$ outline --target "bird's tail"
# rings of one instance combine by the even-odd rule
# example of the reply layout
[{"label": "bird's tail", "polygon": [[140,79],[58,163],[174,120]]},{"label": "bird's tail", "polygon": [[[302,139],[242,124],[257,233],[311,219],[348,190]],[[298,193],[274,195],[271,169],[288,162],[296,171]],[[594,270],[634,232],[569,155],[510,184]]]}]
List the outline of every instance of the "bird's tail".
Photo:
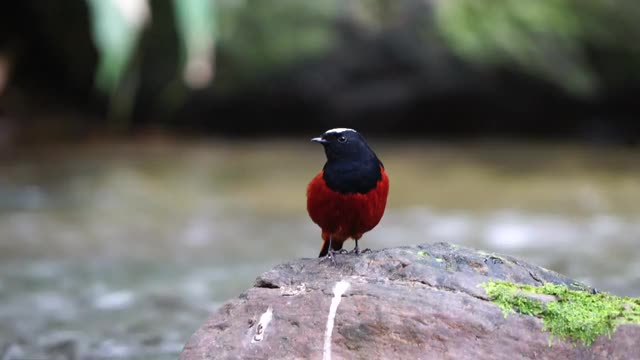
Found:
[{"label": "bird's tail", "polygon": [[319,257],[323,257],[327,255],[329,250],[330,242],[328,237],[327,236],[324,240],[319,256]]},{"label": "bird's tail", "polygon": [[319,257],[323,257],[327,255],[329,250],[331,247],[334,251],[338,251],[342,249],[344,240],[337,240],[330,235],[328,234],[323,233],[322,237],[324,241],[320,252]]}]

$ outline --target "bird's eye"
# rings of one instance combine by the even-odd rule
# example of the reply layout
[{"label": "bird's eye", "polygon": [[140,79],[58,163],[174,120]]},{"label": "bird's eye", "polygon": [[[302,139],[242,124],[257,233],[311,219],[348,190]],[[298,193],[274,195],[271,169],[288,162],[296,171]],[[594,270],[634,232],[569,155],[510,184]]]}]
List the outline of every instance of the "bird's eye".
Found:
[{"label": "bird's eye", "polygon": [[345,143],[347,139],[346,138],[344,135],[342,135],[337,138],[338,142],[343,143]]}]

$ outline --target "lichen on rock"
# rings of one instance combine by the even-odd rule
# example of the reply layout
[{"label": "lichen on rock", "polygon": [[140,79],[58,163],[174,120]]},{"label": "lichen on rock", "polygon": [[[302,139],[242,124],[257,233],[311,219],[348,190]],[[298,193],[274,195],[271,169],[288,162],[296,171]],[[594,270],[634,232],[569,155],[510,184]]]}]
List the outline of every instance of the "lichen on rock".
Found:
[{"label": "lichen on rock", "polygon": [[[486,290],[487,294],[502,310],[505,316],[516,312],[521,314],[534,316],[543,319],[543,330],[550,332],[550,344],[554,336],[587,345],[591,345],[598,336],[611,334],[620,324],[631,323],[640,324],[640,298],[619,297],[605,293],[596,293],[579,290],[572,290],[565,286],[549,283],[538,286],[519,284],[503,281],[490,281],[480,285]],[[539,298],[546,295],[551,298]]]}]

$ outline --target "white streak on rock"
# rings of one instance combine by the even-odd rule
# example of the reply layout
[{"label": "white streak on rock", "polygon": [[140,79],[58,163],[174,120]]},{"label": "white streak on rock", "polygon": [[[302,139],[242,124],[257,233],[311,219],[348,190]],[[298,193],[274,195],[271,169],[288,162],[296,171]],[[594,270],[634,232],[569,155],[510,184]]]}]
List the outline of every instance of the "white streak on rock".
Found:
[{"label": "white streak on rock", "polygon": [[326,327],[325,337],[324,341],[323,360],[331,360],[331,339],[336,313],[338,306],[341,301],[342,295],[350,288],[350,283],[344,280],[339,281],[341,282],[336,283],[333,290],[334,296],[331,303],[328,319]]},{"label": "white streak on rock", "polygon": [[273,310],[270,305],[267,310],[262,314],[258,323],[256,326],[255,334],[252,340],[252,343],[259,342],[263,340],[266,329],[273,316]]}]

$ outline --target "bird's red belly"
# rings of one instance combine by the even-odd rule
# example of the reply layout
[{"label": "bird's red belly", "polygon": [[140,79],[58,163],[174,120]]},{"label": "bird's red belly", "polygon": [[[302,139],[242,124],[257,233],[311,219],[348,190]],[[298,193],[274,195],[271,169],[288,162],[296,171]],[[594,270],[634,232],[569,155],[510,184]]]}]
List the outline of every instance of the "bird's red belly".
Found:
[{"label": "bird's red belly", "polygon": [[363,234],[376,226],[384,214],[388,192],[388,178],[382,167],[382,178],[378,181],[377,186],[366,194],[355,193],[343,194],[330,189],[323,178],[323,171],[311,181],[307,190],[307,210],[312,220],[321,227],[323,234],[331,235],[336,240],[345,240],[349,238],[359,239]]}]

